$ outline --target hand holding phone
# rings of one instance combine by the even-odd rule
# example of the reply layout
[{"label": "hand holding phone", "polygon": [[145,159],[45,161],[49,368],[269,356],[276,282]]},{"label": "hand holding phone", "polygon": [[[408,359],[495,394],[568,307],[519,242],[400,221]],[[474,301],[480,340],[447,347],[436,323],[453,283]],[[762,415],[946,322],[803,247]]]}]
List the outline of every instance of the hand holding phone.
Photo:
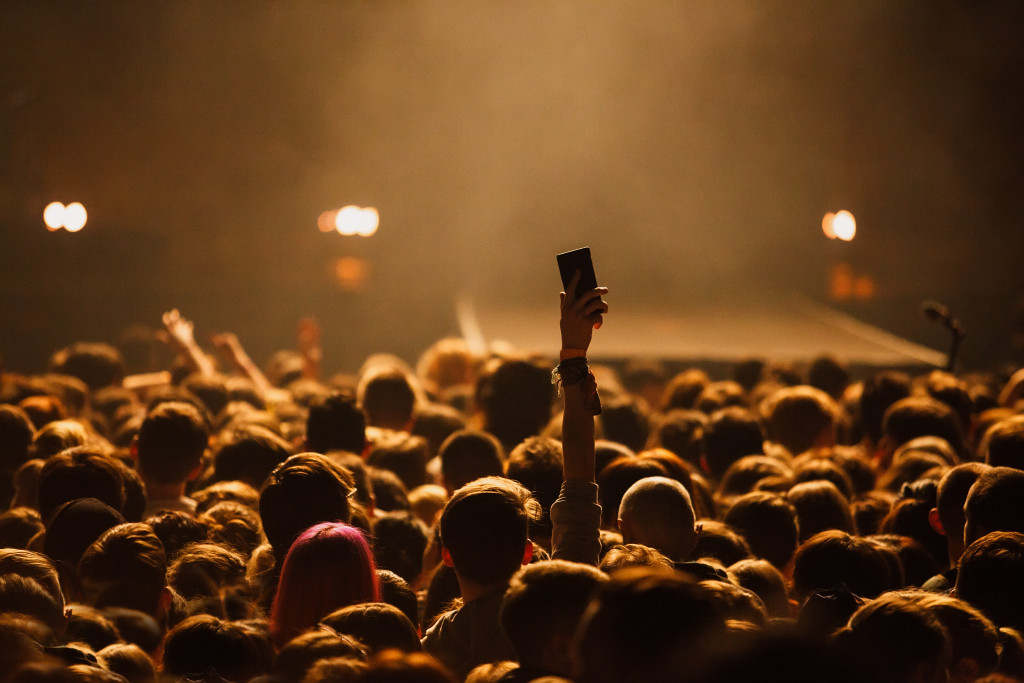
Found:
[{"label": "hand holding phone", "polygon": [[589,248],[586,247],[556,255],[564,287],[561,304],[561,316],[562,348],[585,350],[589,347],[593,330],[601,325],[603,315],[608,311],[608,306],[601,298],[608,290],[597,286]]}]

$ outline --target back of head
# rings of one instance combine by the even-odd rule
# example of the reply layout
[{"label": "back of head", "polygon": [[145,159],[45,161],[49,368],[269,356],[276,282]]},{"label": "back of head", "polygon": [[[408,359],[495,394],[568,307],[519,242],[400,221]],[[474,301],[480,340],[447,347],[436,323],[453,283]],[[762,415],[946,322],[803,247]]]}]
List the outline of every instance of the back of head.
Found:
[{"label": "back of head", "polygon": [[991,466],[1006,467],[1024,470],[1024,415],[1015,415],[994,424],[986,431],[979,447],[978,456]]},{"label": "back of head", "polygon": [[[608,579],[605,574],[591,566],[558,560],[551,560],[525,566],[514,575],[502,603],[500,615],[502,627],[514,648],[522,666],[543,666],[545,647],[557,639],[566,644],[570,641],[594,591]],[[557,673],[567,675],[571,672],[566,669]]]},{"label": "back of head", "polygon": [[759,492],[755,491],[736,499],[726,513],[723,521],[743,535],[755,556],[765,559],[781,570],[786,566],[796,551],[799,536],[795,509],[780,495],[767,492]]},{"label": "back of head", "polygon": [[618,522],[625,543],[638,543],[655,548],[675,561],[688,561],[697,539],[695,528],[695,514],[689,494],[680,482],[664,477],[649,477],[637,481],[623,494],[618,513]]},{"label": "back of head", "polygon": [[938,400],[924,396],[910,396],[894,403],[886,410],[883,420],[883,435],[890,440],[892,447],[897,447],[915,438],[923,436],[938,436],[949,442],[962,459],[966,456],[963,431],[958,418],[952,409]]},{"label": "back of head", "polygon": [[402,431],[382,431],[380,435],[374,442],[366,458],[367,465],[388,470],[398,475],[407,491],[427,483],[426,463],[428,459],[427,442],[422,437],[414,436]]},{"label": "back of head", "polygon": [[226,434],[221,434],[213,459],[214,479],[218,481],[239,480],[257,488],[261,486],[271,471],[292,453],[292,448],[284,439],[263,427],[251,425],[237,427]]},{"label": "back of head", "polygon": [[741,458],[732,463],[721,477],[718,492],[718,496],[725,499],[748,493],[754,489],[758,482],[767,479],[787,479],[791,473],[789,467],[782,461],[773,457],[757,455],[749,455]]},{"label": "back of head", "polygon": [[209,615],[196,615],[186,619],[170,630],[165,637],[163,651],[163,671],[178,676],[191,676],[202,675],[212,667],[224,679],[242,681],[269,672],[272,654],[258,634],[242,624],[222,620]]},{"label": "back of head", "polygon": [[370,602],[346,606],[336,610],[321,619],[322,623],[340,633],[352,636],[367,646],[372,653],[392,648],[407,652],[420,651],[420,643],[416,627],[404,613],[395,606],[382,602]]},{"label": "back of head", "polygon": [[63,419],[50,422],[38,430],[33,436],[31,449],[33,457],[40,458],[49,458],[67,449],[88,444],[90,440],[89,432],[81,422],[71,419]]},{"label": "back of head", "polygon": [[939,482],[937,489],[937,513],[944,532],[949,537],[958,538],[962,546],[963,540],[963,530],[965,521],[964,512],[964,504],[971,488],[981,474],[989,468],[985,464],[972,462],[958,465],[948,470]]},{"label": "back of head", "polygon": [[491,362],[478,380],[476,401],[484,416],[484,428],[497,437],[505,449],[509,450],[529,436],[538,435],[551,417],[554,389],[550,381],[550,368],[530,359],[507,358]]},{"label": "back of head", "polygon": [[276,644],[281,645],[299,633],[313,626],[324,616],[338,608],[362,602],[375,602],[380,600],[380,590],[373,555],[361,531],[353,526],[338,522],[326,522],[313,526],[300,535],[291,546],[281,569],[281,577],[271,612],[271,628]]},{"label": "back of head", "polygon": [[90,390],[94,391],[105,386],[121,384],[125,372],[123,358],[116,348],[108,344],[87,342],[76,342],[70,346],[55,353],[50,361],[50,370],[75,377],[86,383]]},{"label": "back of head", "polygon": [[793,455],[797,455],[815,447],[824,447],[834,445],[836,436],[836,425],[839,408],[828,394],[811,386],[802,385],[780,389],[767,398],[762,407],[766,422],[768,438],[782,445]]},{"label": "back of head", "polygon": [[910,377],[903,372],[883,371],[870,377],[863,382],[862,389],[858,403],[859,417],[863,430],[873,443],[877,444],[881,440],[883,433],[883,417],[888,408],[897,401],[910,396]]},{"label": "back of head", "polygon": [[131,683],[148,683],[157,680],[155,667],[149,655],[137,645],[125,643],[114,643],[103,648],[96,653],[99,661],[107,670],[125,677]]},{"label": "back of head", "polygon": [[606,465],[597,475],[599,501],[602,508],[602,529],[616,529],[618,510],[623,495],[634,483],[644,478],[654,476],[668,476],[669,472],[663,464],[654,459],[631,456],[619,456]]},{"label": "back of head", "polygon": [[193,405],[183,402],[167,402],[159,405],[148,413],[141,426],[137,441],[138,469],[144,478],[163,484],[179,484],[185,482],[199,465],[209,441],[209,428],[202,413]]},{"label": "back of head", "polygon": [[65,626],[63,599],[56,598],[34,578],[11,573],[0,574],[0,613],[23,615],[42,622],[58,637],[63,633]]},{"label": "back of head", "polygon": [[606,551],[602,557],[598,569],[608,574],[612,574],[622,569],[633,567],[661,567],[667,569],[675,569],[675,563],[669,558],[654,548],[640,544],[622,544],[613,546]]},{"label": "back of head", "polygon": [[166,555],[162,543],[150,527],[142,523],[126,523],[111,528],[102,534],[83,554],[77,569],[78,580],[85,603],[98,607],[118,606],[138,610],[150,615],[158,614],[161,594],[166,585]]},{"label": "back of head", "polygon": [[856,595],[867,598],[874,598],[892,586],[889,566],[882,552],[869,541],[838,530],[820,532],[800,546],[794,558],[793,573],[793,595],[801,600],[814,591],[831,589],[843,582]]},{"label": "back of head", "polygon": [[264,532],[279,561],[283,559],[292,542],[304,531],[315,524],[326,521],[350,521],[349,497],[355,490],[355,484],[348,472],[318,453],[301,453],[290,457],[269,475],[260,493],[259,510]]},{"label": "back of head", "polygon": [[702,520],[701,529],[692,556],[696,558],[711,558],[726,566],[752,557],[752,552],[745,538],[738,532],[722,522],[711,520]]},{"label": "back of head", "polygon": [[48,459],[40,471],[38,483],[38,503],[41,516],[46,523],[62,504],[81,498],[95,498],[119,512],[124,509],[125,499],[124,484],[120,469],[110,456],[84,446],[70,449]]},{"label": "back of head", "polygon": [[326,453],[333,450],[343,450],[358,454],[363,452],[366,442],[366,419],[354,396],[344,393],[336,392],[324,398],[317,398],[310,404],[306,427],[306,449],[320,453]]},{"label": "back of head", "polygon": [[678,679],[679,673],[701,648],[723,635],[725,626],[718,601],[698,584],[673,573],[655,570],[635,569],[620,571],[602,586],[582,618],[576,639],[575,672],[573,680],[582,683],[608,683],[631,680],[657,683]]},{"label": "back of head", "polygon": [[850,382],[850,371],[843,362],[832,356],[825,355],[814,358],[808,370],[808,384],[825,392],[834,400],[839,401]]},{"label": "back of head", "polygon": [[898,595],[888,595],[863,605],[851,618],[848,627],[840,636],[840,643],[857,666],[862,669],[869,680],[895,683],[916,680],[945,680],[945,669],[949,662],[950,650],[947,632],[938,620],[924,607]]},{"label": "back of head", "polygon": [[503,449],[497,439],[488,433],[480,430],[460,430],[450,435],[441,445],[439,453],[442,475],[447,488],[453,491],[478,478],[489,476],[501,476],[503,472]]},{"label": "back of head", "polygon": [[667,384],[663,394],[661,408],[663,412],[675,409],[693,410],[696,400],[706,386],[710,385],[710,380],[706,373],[698,369],[688,369],[674,376]]},{"label": "back of head", "polygon": [[745,559],[729,566],[728,573],[740,586],[755,593],[762,600],[769,618],[788,618],[790,614],[790,607],[785,579],[780,571],[767,561],[758,559]]},{"label": "back of head", "polygon": [[712,414],[704,431],[704,457],[711,475],[717,480],[721,478],[732,463],[744,456],[764,454],[764,435],[761,427],[755,416],[748,410],[738,407],[729,407]]},{"label": "back of head", "polygon": [[986,535],[970,544],[960,560],[955,589],[955,596],[966,601],[980,610],[999,627],[1011,627],[1019,630],[1024,629],[1024,541],[1024,533],[997,531]]},{"label": "back of head", "polygon": [[999,634],[995,625],[980,611],[963,600],[945,595],[921,592],[911,595],[911,598],[928,609],[946,629],[950,639],[951,653],[950,667],[951,679],[954,672],[974,672],[982,676],[991,673],[999,663]]},{"label": "back of head", "polygon": [[561,442],[545,437],[530,437],[510,451],[504,476],[523,485],[540,504],[542,509],[542,518],[531,528],[537,537],[549,536],[551,532],[549,514],[551,506],[558,497],[562,483],[562,470],[563,456]]},{"label": "back of head", "polygon": [[370,368],[361,378],[357,388],[357,400],[367,417],[367,421],[370,426],[399,430],[407,428],[411,422],[414,410],[418,402],[418,392],[412,377],[401,369],[387,365],[381,365]]},{"label": "back of head", "polygon": [[708,420],[706,415],[698,411],[679,409],[675,409],[655,417],[653,429],[647,446],[665,448],[679,456],[692,465],[699,465],[700,456],[703,451],[704,430]]},{"label": "back of head", "polygon": [[650,426],[646,408],[640,401],[631,397],[613,397],[603,403],[601,414],[599,418],[604,438],[622,444],[635,451],[643,449],[647,441],[650,430]]},{"label": "back of head", "polygon": [[[306,673],[319,661],[330,658],[343,657],[364,661],[366,657],[365,647],[355,639],[343,634],[335,633],[327,629],[320,629],[313,631],[309,631],[297,636],[278,649],[273,668],[276,679],[280,678],[286,681],[303,681]],[[360,676],[359,681],[366,680]]]},{"label": "back of head", "polygon": [[424,402],[420,404],[414,413],[411,433],[426,439],[428,444],[428,450],[431,457],[439,454],[442,445],[447,438],[457,432],[466,428],[466,418],[458,409],[444,404]]},{"label": "back of head", "polygon": [[836,529],[850,533],[854,533],[853,517],[847,499],[831,481],[817,480],[799,483],[792,487],[785,496],[797,511],[798,524],[800,531],[800,540],[804,541],[821,531]]},{"label": "back of head", "polygon": [[964,505],[965,524],[964,529],[965,544],[969,545],[986,534],[995,531],[1005,531],[1024,532],[1024,471],[1003,467],[993,467],[980,474],[970,489]]},{"label": "back of head", "polygon": [[449,552],[456,572],[461,580],[468,580],[483,586],[499,585],[507,581],[521,566],[528,538],[529,523],[540,515],[540,506],[525,488],[513,481],[497,477],[487,477],[473,482],[457,490],[446,504],[440,519],[440,534],[443,547]]},{"label": "back of head", "polygon": [[[3,482],[7,482],[11,474],[29,458],[29,448],[32,442],[35,429],[27,414],[21,409],[15,406],[6,404],[0,404],[0,474]],[[3,499],[0,503],[9,502]]]}]

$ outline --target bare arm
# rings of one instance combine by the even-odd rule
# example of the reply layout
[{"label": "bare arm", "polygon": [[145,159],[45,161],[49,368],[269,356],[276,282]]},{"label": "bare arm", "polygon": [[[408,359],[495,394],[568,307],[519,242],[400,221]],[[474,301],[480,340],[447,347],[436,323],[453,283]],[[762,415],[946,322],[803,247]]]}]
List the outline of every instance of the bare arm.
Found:
[{"label": "bare arm", "polygon": [[321,329],[316,318],[312,316],[308,316],[301,319],[299,323],[297,342],[298,349],[304,360],[303,374],[305,378],[316,380],[319,378],[322,355],[321,338]]},{"label": "bare arm", "polygon": [[260,369],[251,359],[242,346],[237,336],[230,331],[213,335],[212,340],[216,348],[229,360],[236,369],[253,382],[261,393],[266,396],[273,388],[269,381]]},{"label": "bare arm", "polygon": [[196,342],[194,336],[194,327],[191,321],[183,317],[176,308],[163,314],[162,320],[166,333],[163,339],[176,351],[185,355],[195,370],[203,375],[213,375],[215,371],[213,364]]}]

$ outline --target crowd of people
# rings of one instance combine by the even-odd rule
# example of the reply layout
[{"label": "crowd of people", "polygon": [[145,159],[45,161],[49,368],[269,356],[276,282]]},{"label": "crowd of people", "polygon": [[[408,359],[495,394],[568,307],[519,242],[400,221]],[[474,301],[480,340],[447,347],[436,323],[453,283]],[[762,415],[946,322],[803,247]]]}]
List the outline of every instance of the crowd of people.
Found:
[{"label": "crowd of people", "polygon": [[108,344],[78,342],[53,354],[49,373],[30,376],[0,367],[0,683],[201,681],[205,683],[498,682],[955,681],[1024,681],[1024,372],[959,375],[925,368],[915,375],[884,369],[858,379],[830,355],[798,368],[754,358],[737,363],[730,379],[714,379],[695,367],[673,374],[655,359],[635,359],[612,368],[587,361],[587,352],[608,311],[603,287],[576,295],[574,281],[561,296],[559,359],[503,350],[481,355],[456,338],[437,341],[413,367],[390,355],[371,356],[356,375],[323,376],[316,323],[303,321],[295,350],[278,352],[262,370],[230,332],[212,339],[220,359],[201,349],[190,322],[174,310],[164,316],[160,339],[177,357],[167,366],[127,375],[123,353]]}]

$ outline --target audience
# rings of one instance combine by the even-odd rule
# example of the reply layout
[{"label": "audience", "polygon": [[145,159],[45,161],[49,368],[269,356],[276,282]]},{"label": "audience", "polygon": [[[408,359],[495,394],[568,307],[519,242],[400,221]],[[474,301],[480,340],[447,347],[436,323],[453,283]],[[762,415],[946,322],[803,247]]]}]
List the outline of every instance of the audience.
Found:
[{"label": "audience", "polygon": [[220,374],[177,311],[164,317],[171,345],[182,355],[155,386],[127,377],[119,350],[104,344],[76,343],[56,353],[46,376],[0,375],[0,681],[258,681],[262,683],[336,683],[340,681],[712,681],[743,680],[936,681],[1012,680],[1024,673],[1024,445],[1018,372],[1011,377],[877,371],[860,378],[839,360],[824,354],[805,367],[748,358],[719,380],[694,367],[673,374],[653,359],[591,369],[586,354],[607,310],[602,287],[577,295],[572,282],[560,305],[562,349],[555,371],[537,355],[501,353],[479,358],[463,340],[443,339],[425,352],[414,369],[391,356],[373,355],[358,375],[319,382],[320,354],[308,339],[261,372],[232,336],[218,335],[236,374]]}]

